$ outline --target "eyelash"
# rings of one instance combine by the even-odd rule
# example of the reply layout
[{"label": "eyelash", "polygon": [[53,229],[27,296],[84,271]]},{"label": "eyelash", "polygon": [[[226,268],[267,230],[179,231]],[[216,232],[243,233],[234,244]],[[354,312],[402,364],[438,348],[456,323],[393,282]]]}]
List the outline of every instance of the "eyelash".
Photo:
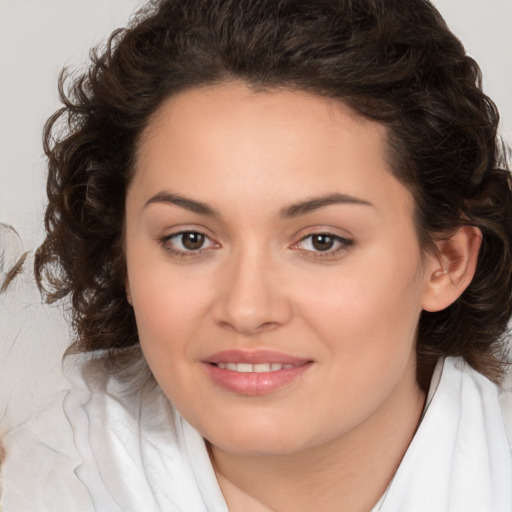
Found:
[{"label": "eyelash", "polygon": [[[323,258],[336,256],[343,252],[344,252],[354,245],[354,241],[328,232],[315,232],[307,235],[300,239],[297,243],[292,246],[292,249],[299,250],[313,257]],[[338,245],[335,249],[319,250],[313,250],[300,248],[299,245],[310,238],[312,244],[314,237],[326,237],[332,240],[333,243]]]},{"label": "eyelash", "polygon": [[[179,232],[159,238],[160,245],[167,251],[173,255],[181,258],[198,256],[215,249],[220,246],[204,233],[196,230],[184,230]],[[336,256],[345,251],[354,245],[354,241],[328,232],[315,232],[302,237],[299,241],[291,246],[291,249],[298,250],[312,257],[323,258]],[[187,250],[177,249],[172,246],[172,241],[184,236],[185,235],[197,235],[204,238],[205,241],[209,241],[211,246],[206,248],[202,246],[195,250],[191,249]],[[298,246],[310,238],[312,243],[313,237],[326,237],[332,240],[333,243],[339,245],[335,249],[317,250],[305,249]],[[180,243],[183,247],[183,242]]]},{"label": "eyelash", "polygon": [[[164,249],[173,255],[181,258],[188,257],[198,256],[212,250],[216,244],[203,232],[195,230],[185,230],[165,236],[158,240]],[[212,247],[201,247],[195,250],[185,250],[177,249],[172,246],[172,241],[184,236],[185,235],[198,235],[204,238],[205,241],[210,241]],[[183,247],[183,242],[180,243]]]}]

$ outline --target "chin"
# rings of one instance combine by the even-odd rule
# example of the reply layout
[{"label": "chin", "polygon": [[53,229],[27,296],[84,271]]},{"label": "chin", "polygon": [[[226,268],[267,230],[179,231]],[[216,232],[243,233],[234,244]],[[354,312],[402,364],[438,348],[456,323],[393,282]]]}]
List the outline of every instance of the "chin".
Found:
[{"label": "chin", "polygon": [[289,439],[287,436],[280,436],[278,437],[266,435],[258,436],[246,436],[246,438],[234,441],[231,439],[220,440],[216,443],[207,439],[208,444],[224,452],[241,457],[271,457],[291,455],[301,451],[305,448],[302,444]]},{"label": "chin", "polygon": [[224,452],[239,456],[252,457],[288,455],[299,452],[315,444],[311,433],[290,429],[290,420],[275,422],[250,420],[246,422],[236,424],[232,422],[227,424],[219,420],[217,424],[223,428],[216,427],[200,431],[210,445]]}]

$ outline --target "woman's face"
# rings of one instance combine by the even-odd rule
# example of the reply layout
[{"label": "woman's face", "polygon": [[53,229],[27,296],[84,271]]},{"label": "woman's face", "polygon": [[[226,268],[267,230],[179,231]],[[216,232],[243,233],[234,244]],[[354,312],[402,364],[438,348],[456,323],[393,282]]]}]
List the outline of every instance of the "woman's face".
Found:
[{"label": "woman's face", "polygon": [[417,407],[423,397],[415,380],[415,334],[434,261],[428,256],[422,259],[413,221],[413,202],[409,191],[391,174],[386,157],[385,130],[380,124],[361,118],[336,102],[306,93],[283,90],[255,92],[238,83],[186,91],[168,100],[152,119],[140,143],[135,172],[126,201],[126,228],[127,286],[135,312],[142,349],[158,383],[183,416],[217,448],[239,454],[291,453],[342,439],[364,428],[368,435],[396,419],[396,411]]}]

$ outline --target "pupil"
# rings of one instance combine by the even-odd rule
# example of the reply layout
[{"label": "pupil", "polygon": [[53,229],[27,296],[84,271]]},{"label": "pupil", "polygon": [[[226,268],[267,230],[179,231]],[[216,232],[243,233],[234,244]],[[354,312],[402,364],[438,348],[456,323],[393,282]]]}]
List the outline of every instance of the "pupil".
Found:
[{"label": "pupil", "polygon": [[203,245],[205,236],[200,233],[190,232],[182,234],[182,243],[185,248],[189,250],[195,250],[200,249]]},{"label": "pupil", "polygon": [[326,251],[332,248],[334,243],[334,240],[332,236],[319,234],[320,235],[315,235],[313,238],[312,243],[315,249],[321,251]]}]

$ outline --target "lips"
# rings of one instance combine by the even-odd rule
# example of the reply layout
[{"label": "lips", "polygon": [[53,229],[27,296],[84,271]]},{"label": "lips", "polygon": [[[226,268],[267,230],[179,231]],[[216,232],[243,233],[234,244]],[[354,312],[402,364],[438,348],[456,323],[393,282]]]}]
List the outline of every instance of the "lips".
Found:
[{"label": "lips", "polygon": [[262,395],[274,392],[296,380],[314,364],[309,360],[269,350],[256,350],[250,351],[235,349],[219,352],[208,357],[203,362],[203,366],[213,383],[231,392],[243,395]]},{"label": "lips", "polygon": [[233,349],[216,353],[206,358],[204,362],[215,364],[222,363],[242,363],[254,365],[263,363],[276,364],[290,364],[296,366],[308,362],[308,360],[275,351],[259,349],[257,350],[249,350]]},{"label": "lips", "polygon": [[220,362],[215,365],[222,369],[226,369],[231,371],[235,371],[241,373],[261,373],[277,371],[285,369],[290,369],[294,367],[294,364],[271,363],[268,362],[264,363],[253,364],[245,363],[231,363]]}]

